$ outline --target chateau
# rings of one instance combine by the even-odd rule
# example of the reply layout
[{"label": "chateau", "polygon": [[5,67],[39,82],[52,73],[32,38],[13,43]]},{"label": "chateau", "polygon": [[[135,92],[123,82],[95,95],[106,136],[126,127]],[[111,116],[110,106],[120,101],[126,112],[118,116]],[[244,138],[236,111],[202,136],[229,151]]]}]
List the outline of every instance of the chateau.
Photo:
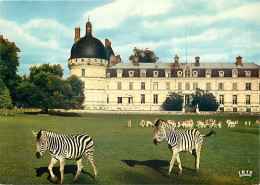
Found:
[{"label": "chateau", "polygon": [[191,104],[191,96],[197,88],[210,91],[217,99],[220,105],[218,111],[233,112],[250,112],[255,113],[260,112],[260,66],[256,64],[242,62],[242,57],[238,56],[232,63],[200,63],[200,57],[195,57],[194,63],[179,63],[179,58],[176,54],[172,63],[164,63],[160,62],[154,63],[139,63],[138,58],[134,58],[134,63],[123,63],[119,55],[116,56],[111,46],[111,42],[106,38],[104,46],[100,40],[92,36],[92,24],[88,21],[86,24],[86,35],[80,38],[80,28],[75,28],[75,38],[74,43],[71,49],[71,54],[68,60],[68,66],[70,70],[70,75],[76,75],[84,82],[85,86],[84,92],[85,96],[84,106],[86,110],[134,111],[157,111],[162,110],[161,106],[170,92],[181,91],[184,98],[184,104],[187,105]]}]

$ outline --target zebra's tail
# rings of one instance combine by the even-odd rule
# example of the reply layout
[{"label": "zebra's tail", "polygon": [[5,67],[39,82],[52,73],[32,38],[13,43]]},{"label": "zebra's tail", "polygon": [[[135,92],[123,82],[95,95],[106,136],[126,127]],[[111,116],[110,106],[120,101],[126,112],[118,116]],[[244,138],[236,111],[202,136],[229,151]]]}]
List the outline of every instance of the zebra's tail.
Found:
[{"label": "zebra's tail", "polygon": [[212,131],[205,135],[201,135],[204,137],[208,137],[212,135],[215,135],[216,134],[215,131],[212,130]]}]

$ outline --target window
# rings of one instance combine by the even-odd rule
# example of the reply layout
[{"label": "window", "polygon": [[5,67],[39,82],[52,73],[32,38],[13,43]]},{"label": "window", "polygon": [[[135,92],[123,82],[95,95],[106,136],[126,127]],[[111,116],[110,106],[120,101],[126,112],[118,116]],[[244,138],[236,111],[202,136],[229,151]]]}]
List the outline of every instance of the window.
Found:
[{"label": "window", "polygon": [[158,82],[154,82],[153,85],[153,90],[158,90]]},{"label": "window", "polygon": [[246,83],[246,90],[251,90],[251,83]]},{"label": "window", "polygon": [[129,90],[133,90],[133,82],[129,82]]},{"label": "window", "polygon": [[166,82],[166,90],[170,90],[170,82]]},{"label": "window", "polygon": [[219,71],[219,77],[224,77],[224,71]]},{"label": "window", "polygon": [[206,83],[206,90],[210,91],[211,89],[211,83]]},{"label": "window", "polygon": [[233,86],[232,88],[235,92],[237,89],[237,83],[233,83],[232,86]]},{"label": "window", "polygon": [[134,77],[134,71],[129,71],[128,74],[129,72],[129,77]]},{"label": "window", "polygon": [[122,104],[122,97],[117,97],[118,103],[118,104]]},{"label": "window", "polygon": [[117,90],[121,90],[122,88],[122,82],[117,82]]},{"label": "window", "polygon": [[107,94],[107,103],[109,103],[109,94]]},{"label": "window", "polygon": [[85,69],[81,69],[81,77],[85,77]]},{"label": "window", "polygon": [[220,95],[219,98],[219,104],[224,104],[224,95]]},{"label": "window", "polygon": [[250,95],[246,95],[246,104],[249,105],[250,105]]},{"label": "window", "polygon": [[194,82],[193,85],[193,90],[199,89],[198,88],[198,82]]},{"label": "window", "polygon": [[145,94],[141,94],[141,104],[145,104]]},{"label": "window", "polygon": [[237,112],[237,107],[233,107],[233,112]]},{"label": "window", "polygon": [[180,82],[178,82],[178,90],[182,90],[182,83]]},{"label": "window", "polygon": [[206,77],[209,77],[207,78],[211,77],[211,70],[210,69],[206,69]]},{"label": "window", "polygon": [[141,82],[141,90],[145,90],[145,82]]},{"label": "window", "polygon": [[246,107],[246,112],[250,113],[251,112],[251,108],[250,107]]},{"label": "window", "polygon": [[165,76],[166,78],[170,78],[171,76],[171,71],[169,70],[165,70]]},{"label": "window", "polygon": [[117,77],[122,77],[122,69],[118,69],[117,72]]},{"label": "window", "polygon": [[158,104],[158,94],[154,94],[153,101],[154,104]]},{"label": "window", "polygon": [[237,95],[233,95],[233,104],[237,104]]},{"label": "window", "polygon": [[190,90],[190,83],[186,82],[188,83],[185,83],[185,90]]},{"label": "window", "polygon": [[223,91],[224,89],[224,83],[219,83],[219,84],[218,88],[219,86],[218,90],[220,91]]},{"label": "window", "polygon": [[224,107],[220,107],[220,111],[223,112],[224,112]]},{"label": "window", "polygon": [[182,76],[182,71],[177,71],[177,76],[180,77]]},{"label": "window", "polygon": [[140,73],[140,77],[144,78],[145,76],[146,78],[146,71],[145,70],[141,70]]},{"label": "window", "polygon": [[133,102],[133,97],[128,97],[128,104],[132,104]]},{"label": "window", "polygon": [[198,71],[193,71],[192,74],[193,72],[193,77],[198,77]]},{"label": "window", "polygon": [[153,71],[153,77],[158,77],[159,73],[159,71]]}]

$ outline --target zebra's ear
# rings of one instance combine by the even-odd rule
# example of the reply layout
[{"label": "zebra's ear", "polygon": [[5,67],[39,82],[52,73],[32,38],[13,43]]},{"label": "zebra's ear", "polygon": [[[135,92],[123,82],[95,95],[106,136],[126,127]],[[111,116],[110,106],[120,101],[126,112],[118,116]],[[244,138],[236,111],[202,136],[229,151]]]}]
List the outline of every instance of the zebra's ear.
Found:
[{"label": "zebra's ear", "polygon": [[35,137],[37,138],[37,132],[36,134],[33,130],[32,133],[34,136]]},{"label": "zebra's ear", "polygon": [[163,121],[161,120],[160,119],[158,126],[160,129],[162,126]]}]

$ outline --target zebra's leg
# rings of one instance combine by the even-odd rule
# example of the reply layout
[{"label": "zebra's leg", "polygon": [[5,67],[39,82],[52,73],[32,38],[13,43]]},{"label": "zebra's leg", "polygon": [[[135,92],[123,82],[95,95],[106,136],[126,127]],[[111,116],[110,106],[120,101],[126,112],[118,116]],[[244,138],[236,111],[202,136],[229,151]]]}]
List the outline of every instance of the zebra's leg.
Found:
[{"label": "zebra's leg", "polygon": [[202,145],[198,145],[195,152],[196,152],[195,161],[195,167],[197,174],[199,171],[200,156],[201,146]]},{"label": "zebra's leg", "polygon": [[75,182],[78,178],[79,174],[80,176],[81,171],[83,168],[82,162],[82,158],[81,158],[76,161],[77,163],[77,172],[73,181]]},{"label": "zebra's leg", "polygon": [[178,153],[177,149],[172,149],[173,153],[172,158],[171,160],[169,169],[168,174],[170,176],[172,169],[172,168],[174,165],[176,158],[178,154]]},{"label": "zebra's leg", "polygon": [[53,181],[57,181],[58,179],[54,174],[52,170],[53,166],[57,163],[57,159],[56,159],[53,157],[52,157],[50,165],[49,164],[48,169],[50,173],[51,177]]},{"label": "zebra's leg", "polygon": [[182,172],[182,168],[179,154],[178,152],[177,159],[177,163],[179,167],[179,171],[180,169],[179,173],[181,176]]},{"label": "zebra's leg", "polygon": [[95,180],[99,179],[98,178],[98,174],[97,173],[95,161],[93,157],[93,152],[89,152],[91,153],[87,153],[86,155],[93,168],[95,176]]},{"label": "zebra's leg", "polygon": [[60,167],[61,179],[60,184],[63,184],[64,176],[64,172],[65,160],[66,159],[62,158],[60,160]]}]

